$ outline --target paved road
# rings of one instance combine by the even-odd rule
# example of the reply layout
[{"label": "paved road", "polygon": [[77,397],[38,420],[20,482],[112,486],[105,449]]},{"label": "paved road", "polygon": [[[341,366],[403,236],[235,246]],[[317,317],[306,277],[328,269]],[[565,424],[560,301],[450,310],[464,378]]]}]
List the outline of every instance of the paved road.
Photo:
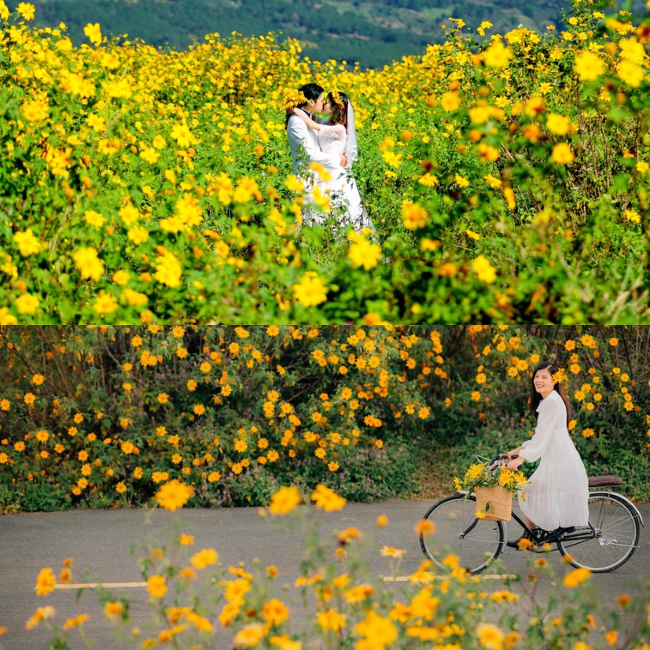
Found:
[{"label": "paved road", "polygon": [[[57,576],[64,558],[72,557],[77,568],[72,582],[80,581],[82,568],[89,570],[94,579],[112,583],[142,583],[136,555],[131,554],[131,547],[151,534],[160,539],[169,539],[172,514],[163,511],[115,510],[11,515],[0,517],[0,624],[9,630],[0,640],[5,650],[44,649],[50,634],[41,626],[29,632],[25,631],[25,622],[39,605],[50,604],[57,610],[56,620],[60,622],[83,611],[91,616],[83,629],[96,643],[97,650],[111,650],[117,646],[93,590],[86,590],[78,602],[74,590],[55,590],[48,598],[36,597],[34,587],[37,574],[44,566],[52,567]],[[235,565],[242,560],[249,565],[257,557],[264,565],[275,564],[279,570],[278,585],[292,585],[298,575],[302,540],[297,533],[291,535],[275,532],[259,517],[255,508],[183,510],[180,516],[186,523],[183,529],[195,537],[195,549],[215,547],[224,565]],[[432,502],[390,500],[375,504],[348,504],[342,512],[325,514],[310,508],[310,515],[322,518],[325,531],[355,526],[365,531],[376,530],[378,543],[408,550],[399,573],[406,575],[414,571],[423,559],[413,528]],[[650,577],[650,532],[644,528],[638,552],[628,563],[614,573],[592,576],[592,583],[602,598],[611,603],[622,593],[635,594],[634,582],[639,576]],[[132,617],[133,625],[142,625],[149,620],[148,598],[145,588],[125,587],[113,590],[133,598]],[[502,558],[506,569],[514,573],[526,571],[525,554],[508,550]],[[388,560],[378,555],[371,558],[373,571],[378,575],[388,575]],[[386,528],[377,529],[374,522],[381,513],[387,515],[390,522]],[[551,553],[550,559],[560,572],[564,571],[558,553]],[[650,528],[650,506],[641,506],[646,525]],[[293,609],[292,618],[300,618],[301,607],[298,603]],[[552,586],[542,584],[542,592],[547,592]]]}]

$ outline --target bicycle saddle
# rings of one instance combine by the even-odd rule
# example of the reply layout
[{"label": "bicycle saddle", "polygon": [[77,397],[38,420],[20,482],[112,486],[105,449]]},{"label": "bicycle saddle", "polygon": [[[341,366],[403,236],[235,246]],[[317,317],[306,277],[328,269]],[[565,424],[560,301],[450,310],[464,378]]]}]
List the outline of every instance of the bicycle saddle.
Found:
[{"label": "bicycle saddle", "polygon": [[603,476],[589,477],[588,484],[590,488],[599,487],[619,486],[622,485],[623,481],[621,477],[613,475],[607,475]]}]

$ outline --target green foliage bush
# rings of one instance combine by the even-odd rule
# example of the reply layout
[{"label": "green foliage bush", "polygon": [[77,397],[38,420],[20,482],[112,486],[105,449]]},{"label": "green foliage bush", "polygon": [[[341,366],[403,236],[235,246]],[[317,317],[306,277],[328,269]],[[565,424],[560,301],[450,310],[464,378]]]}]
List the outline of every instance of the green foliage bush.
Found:
[{"label": "green foliage bush", "polygon": [[428,418],[422,370],[441,372],[440,334],[428,328],[415,332],[407,328],[280,328],[276,326],[243,328],[138,326],[90,328],[3,328],[0,333],[0,355],[11,379],[0,395],[0,467],[0,483],[12,496],[3,505],[30,511],[70,507],[142,506],[150,503],[160,483],[177,477],[196,487],[191,506],[264,506],[281,485],[296,483],[306,492],[323,482],[333,484],[346,499],[369,501],[409,493],[414,486],[420,461],[411,444],[423,438],[419,423]]},{"label": "green foliage bush", "polygon": [[642,327],[578,328],[461,326],[289,327],[150,327],[52,328],[0,328],[0,363],[7,377],[0,390],[0,507],[6,511],[82,507],[139,506],[150,504],[161,482],[176,478],[194,485],[193,507],[264,505],[281,485],[296,484],[305,495],[319,483],[328,484],[349,500],[370,501],[391,497],[451,492],[453,475],[463,474],[477,453],[487,457],[514,448],[533,434],[535,424],[527,409],[532,369],[542,360],[552,360],[563,372],[562,382],[572,406],[571,435],[591,475],[617,473],[624,478],[623,492],[640,501],[650,501],[647,478],[650,459],[650,329]]}]

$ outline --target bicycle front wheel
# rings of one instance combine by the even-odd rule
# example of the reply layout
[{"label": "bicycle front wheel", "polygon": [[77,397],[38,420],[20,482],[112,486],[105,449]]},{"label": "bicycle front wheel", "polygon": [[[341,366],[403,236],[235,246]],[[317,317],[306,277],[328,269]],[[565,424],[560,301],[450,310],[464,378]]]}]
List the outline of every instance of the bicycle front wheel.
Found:
[{"label": "bicycle front wheel", "polygon": [[588,569],[594,573],[604,573],[617,569],[629,560],[638,546],[640,531],[640,525],[636,509],[616,493],[601,492],[592,492],[589,497],[589,527],[580,528],[556,543],[563,556],[568,556],[569,562],[575,567]]},{"label": "bicycle front wheel", "polygon": [[499,556],[504,546],[504,528],[501,521],[487,521],[476,518],[476,501],[474,496],[464,497],[461,493],[443,499],[432,506],[422,518],[435,524],[435,533],[428,536],[420,535],[420,542],[423,553],[442,569],[448,571],[442,560],[449,552],[459,557],[460,566],[475,574],[482,571]]}]

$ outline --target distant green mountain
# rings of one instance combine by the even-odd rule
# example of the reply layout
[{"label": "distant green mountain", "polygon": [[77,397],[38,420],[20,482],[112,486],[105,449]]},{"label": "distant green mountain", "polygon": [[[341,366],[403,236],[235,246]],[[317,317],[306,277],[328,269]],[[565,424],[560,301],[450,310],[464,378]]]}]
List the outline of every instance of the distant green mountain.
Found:
[{"label": "distant green mountain", "polygon": [[[543,32],[547,24],[561,25],[563,7],[568,10],[568,3],[561,0],[374,0],[213,0],[31,0],[37,7],[36,25],[53,27],[63,21],[68,25],[73,40],[77,43],[84,41],[83,28],[89,22],[100,23],[104,34],[128,34],[130,38],[140,38],[155,46],[171,46],[182,50],[195,40],[202,41],[206,33],[219,32],[223,37],[235,31],[246,36],[266,34],[271,31],[299,39],[303,46],[303,54],[317,60],[338,59],[350,62],[359,61],[362,67],[380,67],[406,55],[421,54],[427,45],[442,40],[441,24],[450,17],[461,18],[473,29],[486,19],[494,24],[494,31],[504,32],[520,25]],[[12,9],[18,4],[18,0],[7,2]]]}]

